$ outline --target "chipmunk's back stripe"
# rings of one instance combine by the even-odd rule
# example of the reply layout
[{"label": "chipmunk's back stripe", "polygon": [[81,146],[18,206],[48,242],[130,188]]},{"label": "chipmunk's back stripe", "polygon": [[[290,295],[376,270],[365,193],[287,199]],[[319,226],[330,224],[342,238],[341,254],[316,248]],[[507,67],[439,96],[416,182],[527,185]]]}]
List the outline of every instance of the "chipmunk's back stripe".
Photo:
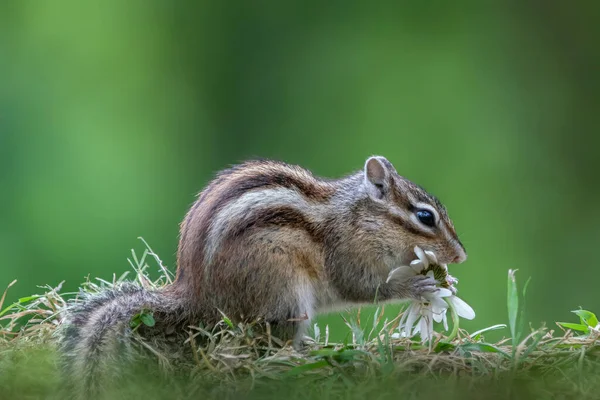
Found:
[{"label": "chipmunk's back stripe", "polygon": [[298,167],[291,166],[283,163],[279,163],[270,161],[261,163],[247,163],[226,172],[231,178],[227,186],[220,195],[220,204],[226,203],[232,199],[237,198],[247,191],[265,188],[281,187],[296,190],[308,199],[319,202],[325,202],[332,196],[335,190],[329,185],[314,178],[309,172]]},{"label": "chipmunk's back stripe", "polygon": [[204,266],[209,265],[223,240],[239,234],[246,229],[276,224],[288,227],[295,227],[306,230],[317,241],[317,232],[306,216],[310,212],[311,218],[319,218],[320,203],[311,203],[298,191],[285,188],[271,188],[260,190],[248,191],[221,208],[211,221],[210,228],[205,244]]},{"label": "chipmunk's back stripe", "polygon": [[322,243],[323,239],[323,232],[299,210],[290,206],[280,206],[276,208],[267,208],[259,209],[251,213],[236,226],[227,233],[228,238],[234,238],[244,233],[256,228],[260,228],[268,226],[281,226],[299,229],[306,231],[313,240],[318,243]]},{"label": "chipmunk's back stripe", "polygon": [[[252,235],[256,230],[268,227],[274,231],[279,227],[304,231],[313,242],[320,244],[324,242],[324,232],[321,226],[313,222],[302,212],[299,209],[286,205],[255,209],[240,220],[238,224],[230,225],[228,230],[218,237],[214,247],[209,246],[210,250],[206,255],[210,255],[211,259],[216,261],[222,256],[226,257],[230,249],[229,244],[234,242],[238,239],[245,235]],[[308,277],[312,279],[317,279],[319,268],[314,264],[314,260],[309,257],[305,252],[297,252],[295,255],[299,261],[298,265],[303,267]]]},{"label": "chipmunk's back stripe", "polygon": [[[299,167],[273,161],[251,161],[221,172],[213,182],[202,192],[181,226],[181,242],[187,244],[178,251],[178,278],[184,273],[186,268],[193,268],[201,265],[211,259],[219,242],[219,238],[226,234],[227,227],[226,220],[240,220],[243,213],[250,210],[244,210],[245,202],[256,202],[255,208],[260,204],[274,204],[276,199],[280,205],[299,204],[324,204],[334,195],[335,189],[332,184],[316,179],[310,172]],[[273,193],[276,197],[270,197]]]}]

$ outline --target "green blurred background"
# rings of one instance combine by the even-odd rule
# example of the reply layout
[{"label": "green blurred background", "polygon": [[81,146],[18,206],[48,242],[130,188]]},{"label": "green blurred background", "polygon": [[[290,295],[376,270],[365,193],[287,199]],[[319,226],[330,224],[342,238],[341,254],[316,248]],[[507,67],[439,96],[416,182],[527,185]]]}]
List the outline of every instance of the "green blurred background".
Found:
[{"label": "green blurred background", "polygon": [[[0,289],[18,278],[7,299],[12,300],[39,290],[35,285],[64,283],[67,290],[75,289],[87,275],[109,279],[129,269],[126,259],[131,248],[144,249],[136,238],[142,235],[173,270],[179,222],[197,193],[219,169],[251,157],[269,157],[303,165],[321,176],[336,177],[360,168],[369,154],[385,154],[402,174],[427,188],[445,202],[470,255],[467,263],[450,269],[460,280],[460,295],[476,309],[477,319],[464,325],[470,330],[505,321],[507,269],[518,268],[521,280],[532,277],[527,297],[528,319],[535,324],[571,319],[570,310],[582,306],[600,312],[597,288],[600,272],[595,256],[600,236],[598,131],[600,58],[598,10],[559,2],[499,2],[475,7],[443,2],[399,2],[376,5],[369,2],[226,2],[108,1],[97,3],[74,1],[10,1],[0,4]],[[319,321],[339,325],[341,318],[333,314]]]}]

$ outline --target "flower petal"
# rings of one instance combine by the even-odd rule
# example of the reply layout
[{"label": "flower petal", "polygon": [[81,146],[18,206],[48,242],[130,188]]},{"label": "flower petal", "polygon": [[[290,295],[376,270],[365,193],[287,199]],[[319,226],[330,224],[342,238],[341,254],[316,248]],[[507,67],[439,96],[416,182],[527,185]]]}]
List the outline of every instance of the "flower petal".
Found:
[{"label": "flower petal", "polygon": [[447,331],[448,329],[448,327],[447,316],[445,312],[443,315],[443,322],[444,330]]},{"label": "flower petal", "polygon": [[433,327],[433,314],[431,306],[421,306],[421,318],[418,324],[418,328],[421,336],[422,341],[424,342],[428,340],[432,337]]},{"label": "flower petal", "polygon": [[419,329],[421,336],[422,341],[424,342],[428,340],[429,340],[430,336],[431,336],[431,332],[428,328],[428,322],[426,318],[421,318],[420,324],[419,325]]},{"label": "flower petal", "polygon": [[442,298],[438,297],[432,297],[431,302],[432,313],[439,313],[448,309],[448,305]]},{"label": "flower petal", "polygon": [[428,268],[429,266],[429,261],[422,249],[418,246],[415,246],[414,251],[417,257],[422,261],[425,268]]},{"label": "flower petal", "polygon": [[453,295],[452,291],[446,288],[439,288],[439,291],[437,292],[436,293],[438,297],[448,297]]},{"label": "flower petal", "polygon": [[404,330],[407,334],[408,337],[412,336],[411,332],[414,325],[417,319],[420,314],[421,303],[419,302],[413,302],[407,311],[405,311],[409,313],[407,317]]},{"label": "flower petal", "polygon": [[461,299],[456,296],[450,296],[449,299],[453,306],[459,316],[466,319],[471,320],[475,317],[475,313],[473,309],[465,302]]},{"label": "flower petal", "polygon": [[433,318],[431,317],[429,318],[427,318],[427,324],[429,335],[429,337],[432,337],[433,335]]},{"label": "flower petal", "polygon": [[403,331],[405,322],[408,315],[408,307],[402,315],[399,322],[398,328],[401,333]]},{"label": "flower petal", "polygon": [[415,275],[415,271],[410,267],[406,266],[401,266],[396,268],[395,268],[390,271],[386,280],[386,284],[387,283],[392,279],[406,280],[407,279]]},{"label": "flower petal", "polygon": [[437,310],[433,310],[432,316],[434,321],[438,323],[442,321],[446,313],[444,309],[443,311]]},{"label": "flower petal", "polygon": [[410,267],[417,273],[421,273],[424,268],[425,270],[425,267],[422,261],[420,260],[414,260],[410,263]]},{"label": "flower petal", "polygon": [[438,265],[437,257],[435,255],[432,251],[425,250],[425,254],[429,260],[430,263],[434,265]]}]

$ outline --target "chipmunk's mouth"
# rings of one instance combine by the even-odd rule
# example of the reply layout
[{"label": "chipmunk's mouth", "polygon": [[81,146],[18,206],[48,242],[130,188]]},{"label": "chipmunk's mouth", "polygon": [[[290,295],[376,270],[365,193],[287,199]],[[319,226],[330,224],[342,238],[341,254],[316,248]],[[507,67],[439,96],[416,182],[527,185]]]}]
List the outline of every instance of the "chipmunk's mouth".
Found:
[{"label": "chipmunk's mouth", "polygon": [[440,282],[440,287],[446,288],[450,288],[451,284],[448,280],[448,269],[446,264],[439,262],[434,252],[427,250],[423,250],[416,245],[414,251],[418,258],[410,263],[410,265],[414,270],[423,275],[428,275],[432,271],[434,279]]}]

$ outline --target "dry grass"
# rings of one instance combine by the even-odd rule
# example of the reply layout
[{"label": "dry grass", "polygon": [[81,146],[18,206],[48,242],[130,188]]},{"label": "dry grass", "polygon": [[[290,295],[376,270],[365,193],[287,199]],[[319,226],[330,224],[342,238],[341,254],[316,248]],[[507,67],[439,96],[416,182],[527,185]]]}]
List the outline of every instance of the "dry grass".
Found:
[{"label": "dry grass", "polygon": [[[270,334],[269,326],[258,321],[250,324],[234,324],[225,317],[214,327],[190,326],[176,341],[150,340],[136,334],[135,339],[145,356],[144,369],[137,384],[129,382],[132,397],[158,398],[169,397],[192,398],[202,394],[229,397],[241,394],[275,398],[284,393],[291,398],[331,397],[357,398],[375,393],[381,398],[404,396],[419,398],[432,396],[480,398],[484,392],[486,397],[506,398],[534,393],[538,398],[600,398],[600,384],[596,378],[600,370],[600,339],[596,331],[581,336],[557,326],[554,330],[543,327],[523,334],[519,340],[507,339],[492,344],[485,341],[485,332],[472,334],[462,330],[453,340],[439,334],[427,345],[407,338],[392,339],[398,320],[384,321],[378,311],[373,322],[361,323],[360,310],[352,321],[346,321],[353,338],[349,343],[331,343],[326,329],[317,330],[312,338],[308,338],[303,351],[297,351]],[[55,333],[61,322],[62,313],[69,302],[77,301],[78,293],[61,293],[60,284],[57,288],[45,287],[43,294],[25,298],[5,307],[6,291],[0,299],[0,387],[7,393],[28,393],[33,397],[47,397],[60,386],[60,375],[56,368]],[[159,287],[169,282],[171,277],[156,255],[148,248],[139,259],[132,251],[132,264],[136,273],[135,282],[146,287]],[[80,290],[91,293],[107,290],[126,281],[127,275],[110,281],[85,282]],[[162,271],[160,278],[153,281],[148,278],[146,260],[153,256]],[[148,382],[148,367],[156,378]],[[32,384],[32,373],[37,377]]]}]

